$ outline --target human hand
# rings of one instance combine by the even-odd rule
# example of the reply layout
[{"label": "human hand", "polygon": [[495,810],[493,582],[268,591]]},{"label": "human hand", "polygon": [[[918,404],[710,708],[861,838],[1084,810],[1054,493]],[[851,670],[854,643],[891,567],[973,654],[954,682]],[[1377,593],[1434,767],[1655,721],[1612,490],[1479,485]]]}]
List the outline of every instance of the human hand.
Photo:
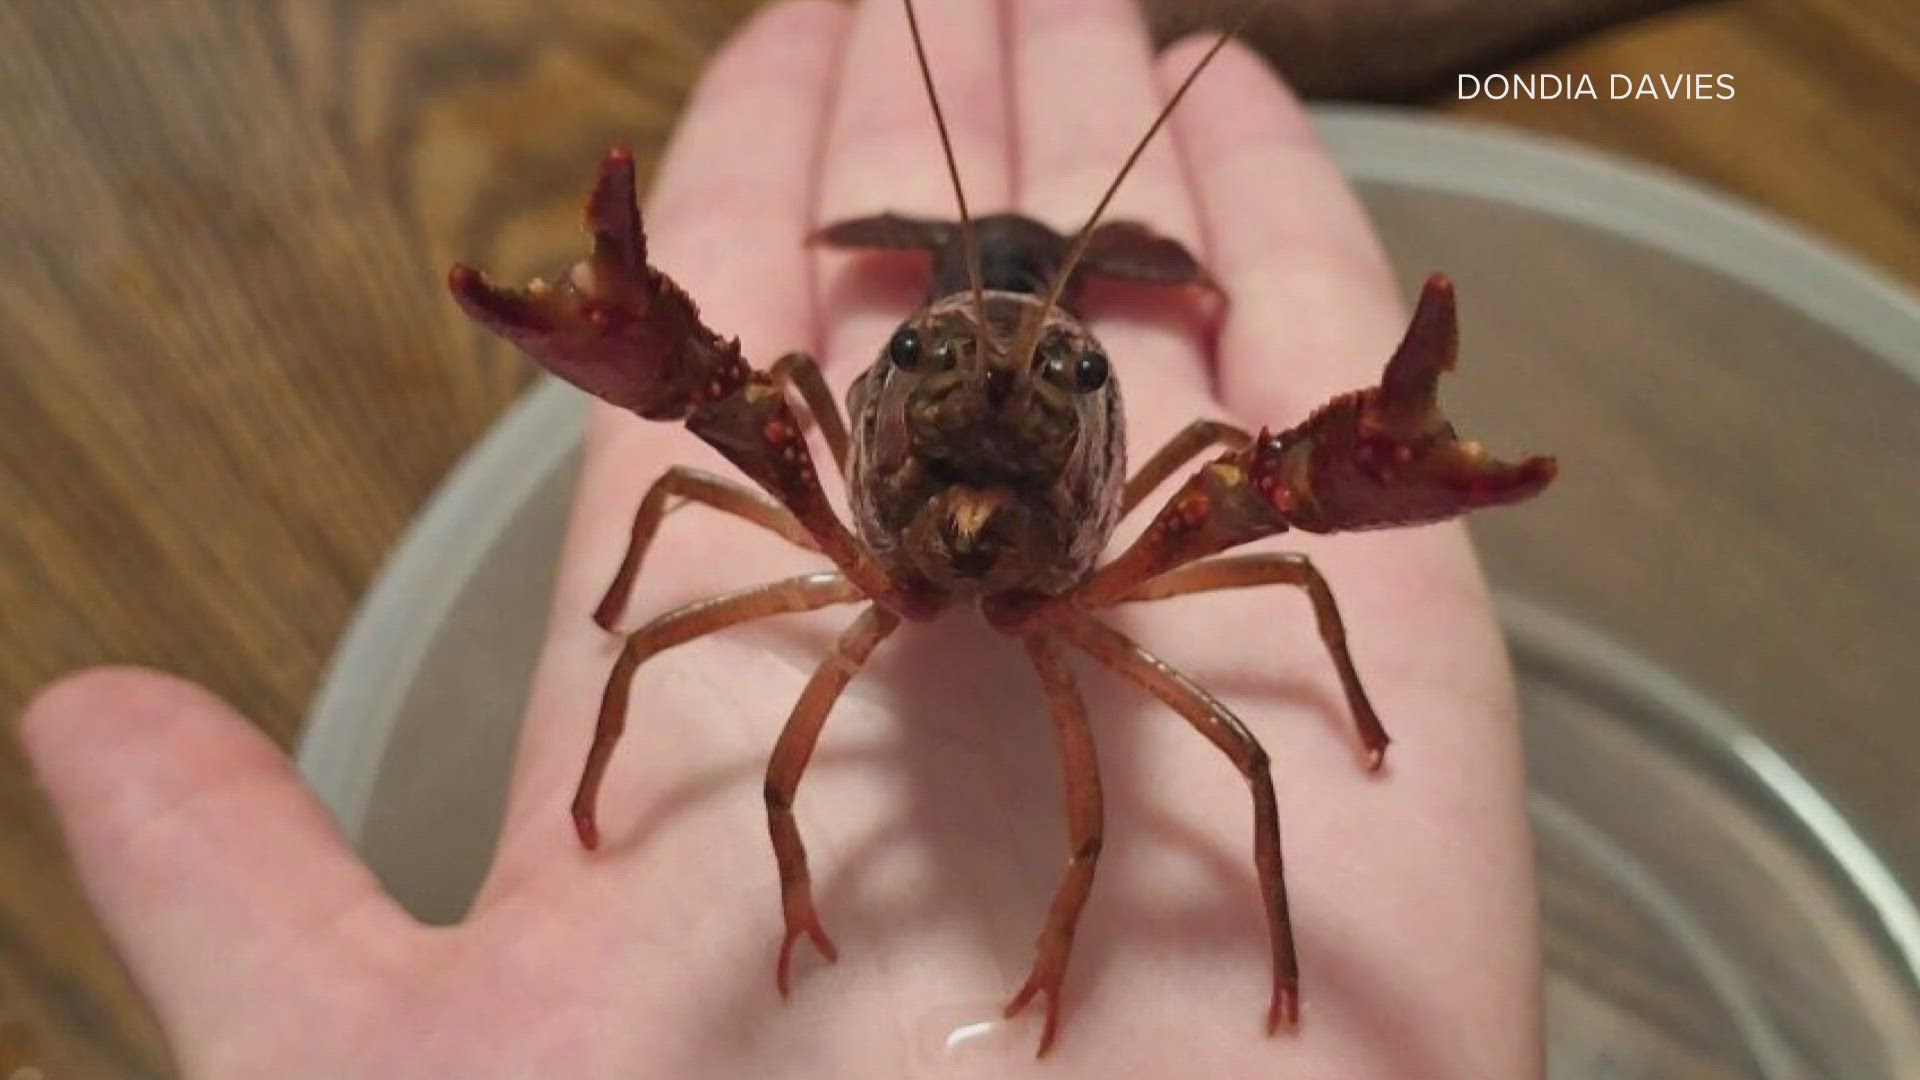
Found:
[{"label": "human hand", "polygon": [[[1032,1062],[1039,1010],[1002,1024],[999,1007],[1024,977],[1066,850],[1047,713],[1017,646],[961,614],[895,634],[838,705],[797,805],[822,913],[843,952],[831,967],[801,952],[792,1001],[778,1000],[771,971],[782,922],[757,783],[776,730],[845,610],[747,627],[680,647],[641,669],[632,717],[601,802],[602,850],[581,851],[566,812],[615,644],[586,619],[619,557],[637,494],[671,462],[725,467],[679,428],[596,408],[545,654],[528,714],[496,861],[470,917],[457,927],[421,928],[385,897],[275,747],[202,690],[148,672],[85,672],[42,695],[22,729],[92,898],[190,1074],[210,1076],[585,1076],[1228,1075],[1503,1078],[1538,1072],[1537,953],[1512,691],[1478,571],[1458,525],[1301,541],[1338,593],[1361,675],[1396,741],[1382,777],[1361,771],[1345,704],[1303,598],[1275,589],[1127,608],[1115,620],[1236,707],[1272,755],[1302,971],[1300,1031],[1266,1038],[1267,946],[1248,852],[1247,794],[1233,768],[1178,718],[1082,665],[1108,792],[1107,848],[1067,978],[1064,1030],[1048,1059]],[[757,361],[811,344],[842,389],[918,299],[919,282],[897,262],[806,251],[800,240],[814,224],[882,210],[951,217],[951,195],[897,4],[869,0],[856,11],[821,3],[776,4],[730,45],[704,78],[649,202],[651,253]],[[1231,47],[1205,76],[1119,196],[1112,216],[1147,221],[1197,251],[1233,300],[1210,350],[1180,300],[1120,289],[1089,297],[1089,313],[1123,384],[1135,450],[1150,449],[1200,415],[1282,426],[1334,393],[1372,382],[1405,321],[1374,239],[1294,104],[1252,55]],[[1202,43],[1154,59],[1125,0],[954,1],[922,12],[969,194],[977,209],[1011,208],[1074,227]],[[670,518],[636,588],[627,622],[684,601],[820,566],[820,561],[700,509]]]}]

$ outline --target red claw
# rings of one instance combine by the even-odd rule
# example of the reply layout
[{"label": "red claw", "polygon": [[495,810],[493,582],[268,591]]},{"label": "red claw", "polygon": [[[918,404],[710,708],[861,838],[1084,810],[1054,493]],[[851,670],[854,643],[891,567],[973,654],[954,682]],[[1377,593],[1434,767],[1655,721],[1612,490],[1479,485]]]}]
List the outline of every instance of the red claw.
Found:
[{"label": "red claw", "polygon": [[618,147],[606,155],[585,211],[585,227],[592,237],[591,253],[556,283],[536,279],[523,289],[500,288],[471,266],[455,265],[447,276],[450,291],[468,316],[510,341],[547,370],[586,391],[651,419],[679,419],[701,400],[736,386],[748,374],[736,343],[723,341],[701,322],[695,304],[677,284],[647,263],[647,250],[635,193],[634,162],[630,151]]},{"label": "red claw", "polygon": [[1350,531],[1444,520],[1475,509],[1521,501],[1541,491],[1556,476],[1556,462],[1551,457],[1532,457],[1515,464],[1489,458],[1476,442],[1462,441],[1437,405],[1439,377],[1457,363],[1458,333],[1452,285],[1443,275],[1428,278],[1405,336],[1388,362],[1379,385],[1335,398],[1299,425],[1276,436],[1264,436],[1249,450],[1252,471],[1288,524],[1314,532]]}]

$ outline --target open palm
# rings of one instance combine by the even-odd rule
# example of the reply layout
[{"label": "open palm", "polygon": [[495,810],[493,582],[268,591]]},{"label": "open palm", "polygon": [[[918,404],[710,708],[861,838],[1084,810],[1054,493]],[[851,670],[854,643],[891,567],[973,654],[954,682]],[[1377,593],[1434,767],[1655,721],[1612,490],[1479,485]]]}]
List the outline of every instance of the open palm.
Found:
[{"label": "open palm", "polygon": [[[45,693],[22,721],[36,769],[57,806],[89,892],[193,1076],[813,1076],[1202,1074],[1307,1077],[1519,1078],[1538,1069],[1537,956],[1512,690],[1477,568],[1458,525],[1304,542],[1339,594],[1360,672],[1396,742],[1381,776],[1363,773],[1344,700],[1304,599],[1290,590],[1252,590],[1124,608],[1115,621],[1236,707],[1272,755],[1302,971],[1301,1029],[1266,1037],[1267,951],[1250,858],[1248,794],[1231,765],[1171,713],[1082,664],[1108,795],[1107,849],[1067,980],[1064,1029],[1052,1055],[1033,1063],[1037,1018],[999,1021],[1000,1007],[1024,977],[1067,846],[1047,710],[1019,648],[963,611],[895,634],[838,705],[797,805],[823,917],[843,952],[837,965],[800,952],[792,1000],[782,1003],[771,978],[782,918],[760,803],[760,773],[779,723],[849,608],[753,625],[677,648],[641,669],[632,717],[601,800],[602,850],[581,850],[566,812],[615,642],[587,619],[623,546],[637,494],[670,463],[725,467],[682,430],[598,407],[495,867],[466,923],[420,927],[384,896],[274,746],[201,689],[130,669],[81,673]],[[716,60],[697,93],[648,205],[653,256],[758,363],[793,347],[813,347],[841,390],[925,288],[910,260],[811,253],[801,241],[815,224],[885,210],[951,217],[950,193],[897,4],[796,2],[771,6]],[[1227,50],[1122,191],[1114,211],[1186,241],[1232,297],[1213,342],[1193,299],[1113,288],[1089,297],[1090,323],[1116,361],[1136,454],[1200,416],[1282,426],[1331,395],[1373,381],[1404,320],[1375,240],[1295,104],[1250,52]],[[922,12],[971,200],[1073,227],[1201,45],[1187,42],[1155,60],[1128,0],[948,0]],[[635,591],[627,622],[688,600],[823,564],[698,507],[669,517]]]}]

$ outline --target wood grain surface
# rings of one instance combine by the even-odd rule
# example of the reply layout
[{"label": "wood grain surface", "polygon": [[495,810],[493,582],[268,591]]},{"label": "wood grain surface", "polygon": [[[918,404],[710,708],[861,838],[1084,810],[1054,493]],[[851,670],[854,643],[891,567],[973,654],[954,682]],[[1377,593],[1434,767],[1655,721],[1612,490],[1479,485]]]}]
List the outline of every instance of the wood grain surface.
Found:
[{"label": "wood grain surface", "polygon": [[[12,716],[47,679],[86,663],[138,660],[204,681],[289,745],[333,642],[389,545],[457,456],[525,385],[528,368],[463,324],[441,293],[441,271],[455,255],[511,271],[557,261],[571,250],[583,165],[611,141],[630,141],[644,164],[656,157],[700,64],[755,0],[280,0],[15,0],[0,4],[0,582],[0,712]],[[1723,102],[1425,102],[1427,108],[1559,134],[1657,163],[1744,196],[1920,285],[1920,7],[1909,0],[1722,0],[1628,23],[1525,60],[1509,70],[1576,73],[1732,72],[1739,95]],[[171,1075],[166,1051],[89,918],[12,739],[0,751],[0,1078],[28,1065],[53,1078]]]}]

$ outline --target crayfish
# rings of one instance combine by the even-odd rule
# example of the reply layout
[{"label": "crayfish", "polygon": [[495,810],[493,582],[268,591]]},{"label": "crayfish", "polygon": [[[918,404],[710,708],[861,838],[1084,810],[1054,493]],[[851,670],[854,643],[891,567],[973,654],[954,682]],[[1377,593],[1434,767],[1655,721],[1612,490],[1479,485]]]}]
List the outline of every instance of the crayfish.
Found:
[{"label": "crayfish", "polygon": [[[1071,851],[1028,978],[1006,1008],[1009,1016],[1044,994],[1043,1054],[1056,1033],[1060,987],[1102,846],[1102,805],[1092,735],[1061,646],[1081,651],[1164,701],[1229,757],[1252,790],[1256,860],[1272,954],[1268,1031],[1297,1022],[1299,985],[1269,762],[1258,740],[1223,703],[1098,618],[1112,605],[1248,586],[1285,583],[1306,591],[1353,716],[1367,767],[1378,770],[1390,742],[1353,665],[1334,595],[1312,562],[1297,553],[1211,558],[1232,547],[1292,529],[1326,533],[1428,523],[1538,494],[1556,475],[1552,458],[1501,463],[1459,437],[1437,404],[1438,379],[1457,362],[1454,292],[1443,276],[1428,278],[1404,337],[1375,385],[1336,397],[1290,428],[1252,433],[1218,420],[1195,420],[1130,476],[1125,473],[1125,425],[1116,367],[1076,314],[1082,285],[1096,276],[1171,288],[1212,288],[1208,275],[1179,242],[1101,215],[1122,179],[1213,53],[1194,66],[1075,237],[1014,213],[970,214],[910,1],[906,12],[958,202],[958,222],[882,214],[826,225],[813,238],[831,247],[923,252],[932,258],[927,301],[901,323],[850,388],[845,423],[815,361],[797,352],[762,370],[702,320],[691,297],[649,262],[629,151],[608,153],[585,211],[592,252],[559,281],[503,290],[466,266],[453,267],[449,286],[466,312],[565,381],[650,420],[680,420],[767,493],[689,469],[669,469],[641,498],[625,559],[592,617],[612,631],[670,499],[704,503],[822,554],[835,568],[748,588],[670,611],[628,634],[609,679],[571,813],[581,843],[597,846],[596,795],[625,722],[635,670],[665,649],[754,619],[841,604],[866,604],[808,681],[772,752],[763,790],[786,920],[775,975],[784,995],[794,945],[804,935],[830,960],[836,951],[817,916],[793,799],[826,717],[852,676],[901,622],[926,620],[953,604],[969,604],[1026,651],[1045,691],[1065,766]],[[1211,450],[1133,544],[1104,564],[1101,557],[1119,520],[1174,474]],[[817,427],[850,491],[851,527],[831,508],[806,438]]]}]

